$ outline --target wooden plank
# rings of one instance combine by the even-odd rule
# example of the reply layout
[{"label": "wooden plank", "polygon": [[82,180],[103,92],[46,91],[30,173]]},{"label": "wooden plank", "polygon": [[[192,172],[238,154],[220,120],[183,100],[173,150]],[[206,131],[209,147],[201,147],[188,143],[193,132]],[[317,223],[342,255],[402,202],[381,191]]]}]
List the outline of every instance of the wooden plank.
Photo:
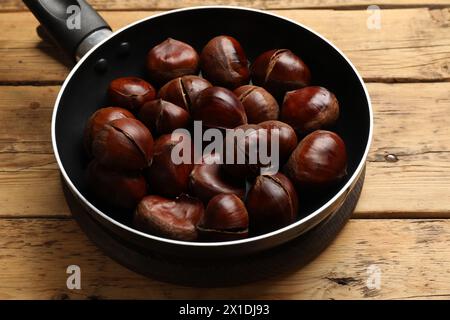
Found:
[{"label": "wooden plank", "polygon": [[[381,30],[371,30],[367,28],[368,11],[364,10],[335,11],[331,10],[279,10],[274,12],[302,23],[316,30],[331,40],[349,56],[365,79],[369,81],[393,82],[428,81],[450,81],[450,41],[447,28],[450,22],[450,9],[439,9],[415,8],[417,9],[383,10],[381,14]],[[30,13],[22,12],[0,13],[0,29],[9,31],[0,35],[0,83],[61,83],[68,72],[68,68],[57,60],[62,55],[56,48],[40,40],[34,31],[37,23]],[[152,10],[137,12],[106,12],[102,13],[115,29],[141,18],[155,14]],[[67,58],[63,61],[67,64]]]},{"label": "wooden plank", "polygon": [[[346,1],[328,0],[317,0],[313,1],[303,0],[225,0],[211,0],[207,1],[199,0],[167,0],[163,1],[153,0],[132,0],[128,1],[116,0],[90,0],[89,3],[98,10],[163,10],[193,6],[214,5],[225,5],[240,6],[264,9],[282,9],[315,8],[358,9],[363,9],[374,4],[372,0],[350,0]],[[431,1],[419,0],[380,0],[375,3],[382,8],[429,7],[442,7],[450,5],[450,0],[435,0]],[[27,9],[21,0],[4,0],[0,7],[0,11],[22,11]]]},{"label": "wooden plank", "polygon": [[[383,84],[371,83],[367,85],[372,99],[375,115],[375,129],[373,145],[369,157],[366,181],[361,199],[356,210],[356,217],[450,217],[450,172],[449,168],[450,150],[450,115],[448,111],[450,106],[450,83]],[[50,124],[52,107],[58,90],[56,86],[46,87],[20,86],[14,87],[0,86],[0,118],[3,124],[0,129],[0,190],[1,216],[21,216],[68,215],[68,210],[64,202],[60,186],[59,175],[51,149]],[[396,155],[398,161],[393,163],[386,160],[388,154]]]},{"label": "wooden plank", "polygon": [[[145,278],[126,269],[105,256],[89,241],[72,220],[0,219],[0,245],[2,249],[0,257],[0,299],[59,299],[64,298],[75,299],[96,298],[103,299],[132,298],[169,299],[362,299],[412,299],[416,298],[445,299],[450,295],[450,220],[351,220],[330,247],[323,252],[317,259],[302,269],[289,274],[283,274],[267,280],[246,285],[228,288],[199,289],[166,284]],[[73,264],[81,268],[81,290],[68,290],[66,286],[66,267]],[[379,287],[368,279],[376,269],[380,271]]]}]

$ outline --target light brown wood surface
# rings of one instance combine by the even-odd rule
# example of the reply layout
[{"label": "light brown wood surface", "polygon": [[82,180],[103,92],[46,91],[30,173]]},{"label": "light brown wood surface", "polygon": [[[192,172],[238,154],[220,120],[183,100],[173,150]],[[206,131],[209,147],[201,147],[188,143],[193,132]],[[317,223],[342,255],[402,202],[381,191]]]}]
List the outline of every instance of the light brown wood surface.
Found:
[{"label": "light brown wood surface", "polygon": [[[369,30],[366,25],[370,1],[300,0],[249,1],[241,0],[219,1],[224,4],[264,8],[307,25],[330,39],[347,54],[367,82],[375,113],[375,133],[367,167],[367,178],[354,217],[335,241],[317,260],[295,273],[244,286],[209,290],[182,287],[161,283],[141,277],[110,260],[91,244],[71,218],[62,194],[58,170],[52,153],[50,133],[51,112],[59,87],[70,68],[61,64],[61,54],[53,45],[42,41],[35,33],[37,23],[18,0],[4,0],[0,5],[0,30],[8,30],[0,33],[0,298],[268,298],[272,299],[423,298],[445,299],[450,297],[450,223],[450,111],[450,1],[377,1],[381,8],[381,30]],[[180,1],[121,1],[91,0],[115,29],[136,20],[169,8],[219,3],[215,1],[184,0]],[[66,266],[77,263],[82,269],[82,291],[66,289]],[[379,290],[367,288],[367,269],[371,264],[381,269],[381,286]],[[385,157],[391,154],[398,158],[397,162],[388,162]]]}]

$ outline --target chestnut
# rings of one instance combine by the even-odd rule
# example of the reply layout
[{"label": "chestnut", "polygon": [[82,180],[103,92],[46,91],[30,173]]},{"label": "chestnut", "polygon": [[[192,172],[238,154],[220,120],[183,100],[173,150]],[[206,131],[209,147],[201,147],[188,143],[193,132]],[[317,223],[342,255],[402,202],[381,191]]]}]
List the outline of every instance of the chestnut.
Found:
[{"label": "chestnut", "polygon": [[188,75],[186,76],[180,77],[172,80],[168,82],[159,90],[158,95],[161,98],[165,100],[173,103],[178,106],[183,108],[188,111],[191,109],[191,106],[201,91],[212,86],[210,82],[198,76],[192,75]]},{"label": "chestnut", "polygon": [[193,163],[192,158],[184,162],[176,163],[172,157],[172,153],[175,147],[181,149],[180,154],[176,153],[181,157],[185,155],[182,153],[186,150],[192,150],[192,142],[189,134],[177,133],[163,135],[155,141],[153,161],[152,165],[146,170],[145,174],[152,190],[156,193],[167,197],[174,198],[188,191],[189,180],[189,176],[193,167]]},{"label": "chestnut", "polygon": [[233,93],[233,92],[225,88],[219,87],[211,87],[200,92],[191,108],[191,115],[193,119],[202,121],[203,126],[212,128],[230,129],[247,123],[247,119],[244,107],[242,104]]},{"label": "chestnut", "polygon": [[250,72],[248,66],[248,61],[244,51],[239,42],[234,37],[222,35],[212,39],[206,44],[201,53],[200,60],[202,75],[217,86],[221,86],[233,89],[248,83],[250,78]]},{"label": "chestnut", "polygon": [[286,176],[281,173],[277,173],[273,175],[260,175],[255,180],[247,195],[246,205],[251,223],[250,227],[250,231],[259,234],[272,231],[290,224],[295,221],[298,214],[298,200],[297,193],[292,183]]},{"label": "chestnut", "polygon": [[199,56],[193,47],[186,43],[170,38],[169,38],[152,48],[148,53],[147,58],[147,69],[150,79],[156,83],[161,85],[175,78],[186,75],[197,74],[199,67]]},{"label": "chestnut", "polygon": [[298,132],[302,134],[314,131],[324,127],[328,127],[334,124],[337,120],[339,116],[339,105],[338,101],[333,93],[322,87],[318,86],[312,86],[292,91],[286,93],[283,104],[281,114],[281,120],[289,124]]},{"label": "chestnut", "polygon": [[245,109],[247,117],[248,123],[258,123],[269,120],[274,120],[278,119],[279,115],[279,106],[277,102],[273,96],[263,88],[261,87],[250,85],[244,85],[234,90],[235,94],[242,103]]},{"label": "chestnut", "polygon": [[87,172],[87,182],[89,190],[95,198],[108,205],[122,209],[134,209],[138,203],[147,193],[147,185],[144,176],[139,172],[123,172],[110,169],[100,165],[98,161],[94,160],[88,165]]},{"label": "chestnut", "polygon": [[283,96],[285,92],[304,87],[309,85],[311,76],[310,71],[306,64],[296,55],[288,49],[273,49],[265,52],[256,58],[251,67],[252,79],[254,84],[265,88],[276,97],[278,98]]},{"label": "chestnut", "polygon": [[249,217],[245,206],[241,199],[234,194],[218,194],[210,200],[206,208],[204,216],[200,221],[197,227],[201,239],[208,241],[228,241],[242,239],[248,236]]},{"label": "chestnut", "polygon": [[129,111],[125,109],[117,107],[106,107],[98,110],[93,114],[92,114],[87,123],[84,131],[84,135],[83,142],[86,151],[90,156],[92,152],[91,148],[93,139],[102,128],[106,124],[114,120],[122,118],[135,118],[133,114]]},{"label": "chestnut", "polygon": [[309,134],[303,139],[292,153],[284,169],[285,174],[296,184],[300,187],[305,188],[313,187],[314,188],[327,187],[338,181],[346,175],[347,163],[347,157],[346,148],[343,140],[336,134],[332,132],[323,130],[318,130]]},{"label": "chestnut", "polygon": [[204,209],[203,205],[199,200],[183,195],[174,200],[155,195],[150,195],[145,197],[139,202],[134,215],[133,224],[138,230],[155,235],[177,240],[189,241],[196,240],[198,236],[196,226],[204,214]]},{"label": "chestnut", "polygon": [[158,136],[164,134],[170,133],[176,129],[180,128],[184,128],[188,126],[190,121],[190,115],[186,110],[172,103],[161,99],[157,99],[146,103],[142,107],[139,112],[138,117],[151,131],[153,134]]},{"label": "chestnut", "polygon": [[273,131],[273,129],[278,129],[279,149],[279,155],[280,163],[285,163],[288,159],[293,150],[296,148],[298,141],[297,136],[293,128],[287,124],[283,122],[274,120],[268,120],[270,121],[265,121],[258,124],[261,128],[268,130],[270,138]]},{"label": "chestnut", "polygon": [[153,154],[153,138],[147,127],[138,120],[130,118],[120,118],[112,121],[104,125],[95,137],[92,144],[92,149],[94,157],[103,165],[111,168],[125,170],[138,170],[147,167],[151,162]]},{"label": "chestnut", "polygon": [[125,108],[132,111],[136,111],[146,102],[154,99],[156,95],[156,92],[152,85],[142,79],[135,77],[124,77],[113,80],[110,84],[108,90],[108,94],[110,102],[115,105]]},{"label": "chestnut", "polygon": [[226,193],[236,194],[239,198],[243,198],[245,195],[245,181],[242,176],[238,179],[232,179],[225,174],[222,170],[221,159],[219,154],[208,154],[203,157],[201,164],[196,164],[191,173],[189,179],[189,187],[192,194],[206,203],[217,194]]}]

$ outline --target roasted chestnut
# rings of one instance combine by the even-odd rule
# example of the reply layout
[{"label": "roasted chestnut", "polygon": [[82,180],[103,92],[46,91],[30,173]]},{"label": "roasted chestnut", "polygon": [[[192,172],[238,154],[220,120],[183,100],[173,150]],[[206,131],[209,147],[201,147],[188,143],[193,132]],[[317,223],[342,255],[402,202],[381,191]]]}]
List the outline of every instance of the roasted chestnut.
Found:
[{"label": "roasted chestnut", "polygon": [[95,159],[88,165],[87,174],[87,181],[89,189],[92,195],[102,202],[111,206],[123,209],[134,209],[138,203],[147,193],[147,185],[144,176],[139,172],[121,172],[109,169],[101,165]]},{"label": "roasted chestnut", "polygon": [[261,128],[267,129],[272,142],[272,137],[273,129],[278,129],[279,153],[279,158],[281,163],[285,163],[288,159],[293,150],[296,148],[298,142],[296,134],[293,128],[287,124],[283,122],[274,120],[270,120],[268,121],[262,122],[258,124]]},{"label": "roasted chestnut", "polygon": [[204,208],[202,203],[198,200],[184,195],[174,200],[165,198],[155,195],[149,195],[142,199],[137,206],[134,217],[133,224],[138,230],[159,236],[177,240],[189,241],[196,240],[198,235],[196,226],[204,214]]},{"label": "roasted chestnut", "polygon": [[291,125],[295,130],[301,134],[307,133],[316,130],[333,125],[337,120],[339,116],[339,104],[334,94],[322,87],[316,86],[312,86],[292,91],[286,93],[282,107],[281,120]]},{"label": "roasted chestnut", "polygon": [[218,194],[225,193],[229,193],[236,194],[239,198],[243,198],[245,194],[245,180],[242,176],[240,179],[230,179],[221,169],[221,159],[219,154],[209,154],[204,156],[201,164],[196,164],[193,169],[190,175],[190,181],[189,185],[191,193],[206,203],[213,197]]},{"label": "roasted chestnut", "polygon": [[298,199],[296,191],[292,183],[286,176],[281,173],[277,173],[273,175],[259,175],[255,180],[247,195],[246,205],[251,223],[250,227],[250,231],[258,234],[272,231],[290,224],[295,221],[298,214]]},{"label": "roasted chestnut", "polygon": [[197,227],[201,239],[208,241],[228,241],[246,238],[248,235],[249,217],[244,204],[241,199],[234,194],[219,194],[211,199],[208,204],[204,215]]},{"label": "roasted chestnut", "polygon": [[236,39],[232,37],[222,35],[211,39],[202,50],[200,61],[201,65],[202,75],[217,86],[221,86],[233,89],[248,83],[250,78],[250,74],[248,66],[248,62],[244,50]]},{"label": "roasted chestnut", "polygon": [[191,115],[193,119],[202,121],[203,126],[211,128],[211,127],[215,128],[230,129],[247,123],[247,119],[244,107],[234,94],[230,90],[220,87],[211,87],[200,92],[191,108]]},{"label": "roasted chestnut", "polygon": [[199,65],[199,57],[195,49],[188,44],[174,39],[169,38],[152,48],[148,53],[147,58],[147,69],[150,79],[161,86],[168,81],[181,76],[193,74],[197,74]]},{"label": "roasted chestnut", "polygon": [[151,134],[147,127],[138,120],[130,118],[123,118],[114,120],[103,126],[103,127],[94,138],[92,145],[93,154],[99,163],[110,168],[125,170],[138,170],[147,167],[151,162],[153,154],[153,139]]},{"label": "roasted chestnut", "polygon": [[184,109],[170,102],[161,99],[157,99],[146,103],[142,107],[139,112],[138,117],[151,131],[153,134],[158,136],[164,134],[170,133],[176,129],[187,127],[190,121],[189,113]]},{"label": "roasted chestnut", "polygon": [[198,76],[189,75],[174,79],[165,84],[158,92],[158,96],[163,99],[170,102],[189,111],[191,108],[191,106],[201,91],[212,86],[210,82]]},{"label": "roasted chestnut", "polygon": [[[190,155],[185,160],[186,152],[192,150],[192,142],[189,134],[177,133],[163,135],[155,141],[153,161],[152,165],[146,170],[145,174],[150,185],[151,190],[158,194],[168,197],[174,198],[188,191],[189,179],[189,175],[193,167],[193,161]],[[174,159],[175,155],[180,159]]]},{"label": "roasted chestnut", "polygon": [[265,88],[276,97],[278,98],[283,96],[285,92],[304,87],[309,85],[311,76],[309,68],[307,66],[299,57],[289,50],[285,49],[276,49],[265,52],[256,58],[251,67],[252,79],[254,84]]},{"label": "roasted chestnut", "polygon": [[122,108],[116,107],[106,107],[98,110],[90,117],[86,125],[84,132],[84,141],[83,139],[85,149],[89,156],[92,152],[91,148],[93,139],[96,135],[102,128],[106,124],[114,120],[122,118],[135,118],[133,114],[127,110]]},{"label": "roasted chestnut", "polygon": [[261,87],[250,85],[244,85],[234,90],[235,94],[242,103],[245,109],[247,117],[248,123],[254,124],[269,120],[274,120],[278,119],[279,115],[279,106],[277,102],[273,96],[263,88]]},{"label": "roasted chestnut", "polygon": [[309,134],[303,139],[292,153],[284,169],[285,174],[296,184],[300,187],[305,188],[314,187],[312,188],[326,187],[338,181],[346,175],[347,163],[347,157],[346,148],[343,140],[336,134],[332,132],[323,130],[318,130]]},{"label": "roasted chestnut", "polygon": [[110,84],[108,90],[109,99],[112,104],[125,108],[132,111],[136,111],[146,102],[154,99],[156,95],[156,92],[152,85],[145,81],[139,78],[133,77],[124,77],[113,80]]}]

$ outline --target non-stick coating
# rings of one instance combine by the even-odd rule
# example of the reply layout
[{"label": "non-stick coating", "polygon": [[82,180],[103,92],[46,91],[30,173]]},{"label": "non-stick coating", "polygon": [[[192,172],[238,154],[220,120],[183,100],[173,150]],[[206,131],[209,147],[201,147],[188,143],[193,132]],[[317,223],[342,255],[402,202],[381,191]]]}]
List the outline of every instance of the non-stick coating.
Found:
[{"label": "non-stick coating", "polygon": [[[347,179],[352,176],[362,159],[369,140],[370,122],[370,107],[363,85],[350,65],[333,46],[311,32],[291,22],[261,12],[228,8],[198,8],[193,10],[178,11],[139,23],[117,34],[104,43],[87,57],[68,82],[61,97],[55,120],[55,136],[57,149],[63,167],[74,186],[92,203],[105,213],[122,222],[128,223],[127,215],[122,212],[116,212],[99,204],[87,193],[84,172],[87,164],[82,147],[82,135],[85,124],[90,115],[98,108],[108,106],[106,93],[109,82],[115,78],[125,76],[135,76],[147,78],[145,67],[146,55],[150,48],[169,37],[189,43],[200,52],[206,42],[215,36],[224,34],[233,36],[242,44],[250,61],[264,51],[275,48],[288,48],[301,57],[311,69],[313,84],[324,86],[336,94],[341,106],[341,114],[337,125],[334,129],[345,141],[349,158]],[[348,180],[344,181],[334,189],[324,194],[314,201],[303,201],[301,213],[303,218],[330,199]],[[106,59],[108,67],[106,72],[100,72],[94,67],[99,59]],[[127,41],[130,46],[130,55],[122,55],[120,44]]]}]

